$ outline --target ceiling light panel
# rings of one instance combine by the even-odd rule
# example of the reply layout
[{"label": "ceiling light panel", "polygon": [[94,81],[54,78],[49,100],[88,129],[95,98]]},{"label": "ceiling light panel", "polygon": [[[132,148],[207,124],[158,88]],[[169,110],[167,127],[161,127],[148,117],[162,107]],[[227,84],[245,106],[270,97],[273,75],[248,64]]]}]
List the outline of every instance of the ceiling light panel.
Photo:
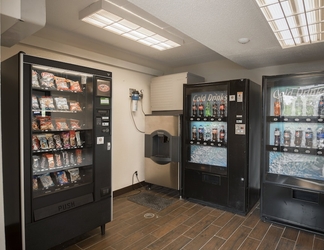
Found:
[{"label": "ceiling light panel", "polygon": [[285,48],[319,42],[323,42],[324,38],[323,34],[324,30],[324,0],[256,0],[261,10],[269,24],[280,44],[284,48]]},{"label": "ceiling light panel", "polygon": [[[100,0],[87,7],[86,9],[82,10],[79,14],[81,20],[95,26],[102,28],[106,30],[122,36],[150,47],[156,49],[161,50],[165,50],[173,48],[180,46],[180,43],[171,40],[161,35],[162,34],[167,32],[161,29],[160,35],[157,31],[152,31],[133,22],[128,20],[124,16],[129,17],[129,12],[122,7],[115,13],[111,13],[112,8],[113,10],[117,6],[109,6],[109,1]],[[138,14],[137,16],[136,13],[134,19],[138,18]],[[149,21],[148,26],[153,26]],[[155,30],[160,28],[154,26]],[[142,19],[139,23],[143,23]],[[180,40],[179,38],[174,40]]]}]

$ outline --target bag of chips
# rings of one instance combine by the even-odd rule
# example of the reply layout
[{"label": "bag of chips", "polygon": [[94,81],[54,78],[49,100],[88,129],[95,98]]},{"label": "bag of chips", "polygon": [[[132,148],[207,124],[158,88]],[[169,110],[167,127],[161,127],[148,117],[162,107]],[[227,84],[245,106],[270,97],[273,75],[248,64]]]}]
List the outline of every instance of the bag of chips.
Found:
[{"label": "bag of chips", "polygon": [[39,141],[40,145],[40,149],[44,149],[43,150],[50,148],[48,146],[48,143],[45,135],[41,134],[39,135],[37,135],[37,137]]},{"label": "bag of chips", "polygon": [[39,98],[40,108],[43,110],[55,110],[54,102],[52,97],[50,96],[43,96]]},{"label": "bag of chips", "polygon": [[80,129],[81,128],[79,124],[81,122],[78,120],[74,119],[70,119],[70,125],[71,129],[75,129],[73,130]]},{"label": "bag of chips", "polygon": [[78,164],[82,164],[82,150],[81,149],[77,149],[75,150],[76,158],[76,163]]},{"label": "bag of chips", "polygon": [[33,135],[32,138],[32,150],[33,150],[35,151],[40,149],[40,143],[38,137],[35,135]]},{"label": "bag of chips", "polygon": [[70,181],[74,183],[80,180],[81,180],[80,174],[79,173],[79,169],[77,168],[72,168],[74,169],[69,169],[68,172],[70,176]]},{"label": "bag of chips", "polygon": [[76,145],[76,135],[74,130],[71,130],[70,133],[69,137],[70,135],[70,145],[71,147],[75,147]]},{"label": "bag of chips", "polygon": [[48,188],[55,185],[54,184],[54,183],[49,173],[45,174],[40,176],[40,180],[44,188]]},{"label": "bag of chips", "polygon": [[56,120],[55,118],[56,129],[59,130],[68,130],[69,128],[68,126],[65,118],[57,118]]},{"label": "bag of chips", "polygon": [[38,190],[38,181],[37,178],[38,180],[37,176],[33,176],[33,190]]},{"label": "bag of chips", "polygon": [[32,130],[35,131],[39,130],[39,127],[37,119],[34,117],[32,120]]},{"label": "bag of chips", "polygon": [[78,111],[82,111],[81,107],[80,106],[79,102],[74,101],[70,101],[70,111],[76,111],[74,112]]},{"label": "bag of chips", "polygon": [[32,87],[40,87],[39,82],[39,75],[36,71],[32,70]]},{"label": "bag of chips", "polygon": [[59,171],[55,173],[57,183],[60,185],[63,185],[69,183],[68,179],[66,175],[65,171]]},{"label": "bag of chips", "polygon": [[68,107],[67,99],[63,97],[56,97],[54,98],[56,106],[58,110],[69,110],[69,105]]},{"label": "bag of chips", "polygon": [[32,167],[33,167],[33,171],[39,171],[40,169],[40,158],[39,156],[35,156],[34,154],[33,158],[33,162]]},{"label": "bag of chips", "polygon": [[70,86],[70,90],[74,92],[82,92],[82,89],[78,81],[75,81],[69,80]]},{"label": "bag of chips", "polygon": [[39,110],[40,108],[37,97],[34,95],[32,95],[32,109],[35,110]]},{"label": "bag of chips", "polygon": [[46,157],[48,162],[48,167],[49,169],[53,169],[55,166],[53,154],[45,154]]},{"label": "bag of chips", "polygon": [[52,123],[51,118],[50,116],[37,116],[37,120],[39,121],[39,126],[41,130],[54,130],[54,127]]},{"label": "bag of chips", "polygon": [[41,86],[41,87],[53,89],[55,89],[54,79],[54,75],[52,73],[46,72],[42,72],[41,75],[41,80],[40,78]]},{"label": "bag of chips", "polygon": [[68,91],[69,89],[68,85],[67,80],[66,78],[54,76],[55,82],[57,89],[58,90],[64,91]]},{"label": "bag of chips", "polygon": [[55,162],[57,167],[62,167],[63,166],[61,154],[59,152],[55,152],[57,153],[54,153]]},{"label": "bag of chips", "polygon": [[80,135],[80,131],[76,131],[75,133],[76,141],[76,145],[79,147],[83,146],[82,145],[82,143]]},{"label": "bag of chips", "polygon": [[70,148],[70,143],[69,132],[63,132],[62,131],[61,136],[63,143],[63,148]]},{"label": "bag of chips", "polygon": [[62,144],[61,138],[60,135],[56,134],[53,136],[55,143],[56,150],[57,149],[59,149],[63,147]]}]

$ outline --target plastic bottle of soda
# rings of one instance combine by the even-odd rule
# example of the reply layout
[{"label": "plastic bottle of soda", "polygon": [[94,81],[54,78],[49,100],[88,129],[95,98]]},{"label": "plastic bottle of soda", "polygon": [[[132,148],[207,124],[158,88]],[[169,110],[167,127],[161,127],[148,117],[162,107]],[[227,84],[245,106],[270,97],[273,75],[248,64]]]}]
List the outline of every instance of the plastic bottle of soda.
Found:
[{"label": "plastic bottle of soda", "polygon": [[285,146],[289,147],[291,143],[291,131],[289,129],[285,129],[284,132],[284,146]]},{"label": "plastic bottle of soda", "polygon": [[324,129],[321,127],[317,129],[317,147],[319,148],[323,148],[324,146]]},{"label": "plastic bottle of soda", "polygon": [[204,106],[202,102],[202,101],[199,102],[198,111],[199,117],[203,117],[204,115]]},{"label": "plastic bottle of soda", "polygon": [[197,129],[195,125],[193,125],[192,128],[192,140],[197,140]]},{"label": "plastic bottle of soda", "polygon": [[204,140],[204,129],[202,125],[200,125],[198,129],[198,139],[200,140]]},{"label": "plastic bottle of soda", "polygon": [[208,125],[206,125],[205,130],[205,141],[210,141],[211,139],[211,133],[210,126]]},{"label": "plastic bottle of soda", "polygon": [[303,113],[303,102],[300,96],[298,96],[296,101],[295,102],[295,116],[301,116]]},{"label": "plastic bottle of soda", "polygon": [[318,114],[320,117],[324,117],[324,96],[323,94],[320,98],[318,105]]},{"label": "plastic bottle of soda", "polygon": [[215,102],[213,102],[212,109],[212,115],[213,117],[217,117],[218,116],[217,112],[218,114],[217,110],[218,112],[217,107],[217,103]]},{"label": "plastic bottle of soda", "polygon": [[312,97],[308,97],[306,101],[306,116],[313,116],[314,114],[314,101]]},{"label": "plastic bottle of soda", "polygon": [[301,145],[303,134],[303,132],[301,128],[298,128],[295,132],[295,138],[294,143],[296,147],[300,147]]},{"label": "plastic bottle of soda", "polygon": [[205,111],[205,115],[206,117],[210,117],[211,115],[211,106],[209,100],[206,105]]},{"label": "plastic bottle of soda", "polygon": [[213,126],[212,131],[212,141],[213,141],[217,142],[218,140],[218,130],[216,126]]},{"label": "plastic bottle of soda", "polygon": [[195,117],[197,116],[197,105],[195,100],[193,101],[192,110],[192,116]]},{"label": "plastic bottle of soda", "polygon": [[220,106],[219,110],[220,108],[220,113],[219,111],[220,115],[219,113],[220,117],[225,117],[225,105],[224,100],[222,100]]},{"label": "plastic bottle of soda", "polygon": [[281,112],[281,105],[279,99],[276,99],[274,103],[274,116],[280,116]]},{"label": "plastic bottle of soda", "polygon": [[222,124],[219,134],[219,141],[221,142],[225,142],[225,130],[223,125]]},{"label": "plastic bottle of soda", "polygon": [[280,137],[281,133],[279,129],[280,128],[275,128],[274,135],[274,145],[276,146],[280,146]]},{"label": "plastic bottle of soda", "polygon": [[313,130],[312,132],[311,128],[307,128],[306,132],[305,133],[305,145],[306,147],[310,147],[310,149],[313,145]]}]

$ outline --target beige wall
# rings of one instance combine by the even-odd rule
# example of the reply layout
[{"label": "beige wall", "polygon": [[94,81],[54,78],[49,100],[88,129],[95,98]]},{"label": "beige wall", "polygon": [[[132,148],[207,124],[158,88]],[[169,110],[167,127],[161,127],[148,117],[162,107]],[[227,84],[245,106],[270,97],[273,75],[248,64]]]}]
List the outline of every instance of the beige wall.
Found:
[{"label": "beige wall", "polygon": [[320,71],[324,71],[324,60],[310,62],[290,64],[267,67],[252,69],[246,69],[230,61],[225,59],[223,60],[188,66],[176,68],[172,71],[175,73],[187,71],[198,75],[205,76],[206,82],[215,81],[219,81],[233,79],[247,78],[259,84],[262,84],[262,75],[275,75],[296,73],[305,72]]}]

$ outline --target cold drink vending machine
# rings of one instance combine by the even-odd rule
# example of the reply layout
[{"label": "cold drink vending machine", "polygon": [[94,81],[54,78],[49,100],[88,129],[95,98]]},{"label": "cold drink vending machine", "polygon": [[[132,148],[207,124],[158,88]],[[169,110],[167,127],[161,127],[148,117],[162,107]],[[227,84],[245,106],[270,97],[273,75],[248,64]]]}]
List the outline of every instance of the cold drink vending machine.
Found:
[{"label": "cold drink vending machine", "polygon": [[22,52],[2,62],[1,87],[3,162],[3,178],[6,249],[48,249],[100,226],[103,234],[105,230],[105,224],[111,220],[112,199],[111,194],[111,98],[112,76],[110,72],[34,57]]},{"label": "cold drink vending machine", "polygon": [[263,76],[263,132],[262,155],[262,173],[261,216],[264,220],[287,224],[291,226],[324,233],[324,115],[324,72],[319,73],[310,73],[270,76]]},{"label": "cold drink vending machine", "polygon": [[259,199],[260,187],[260,166],[261,104],[261,86],[247,79],[240,79],[227,81],[195,84],[184,84],[183,146],[183,197],[191,200],[243,214],[247,213]]}]

